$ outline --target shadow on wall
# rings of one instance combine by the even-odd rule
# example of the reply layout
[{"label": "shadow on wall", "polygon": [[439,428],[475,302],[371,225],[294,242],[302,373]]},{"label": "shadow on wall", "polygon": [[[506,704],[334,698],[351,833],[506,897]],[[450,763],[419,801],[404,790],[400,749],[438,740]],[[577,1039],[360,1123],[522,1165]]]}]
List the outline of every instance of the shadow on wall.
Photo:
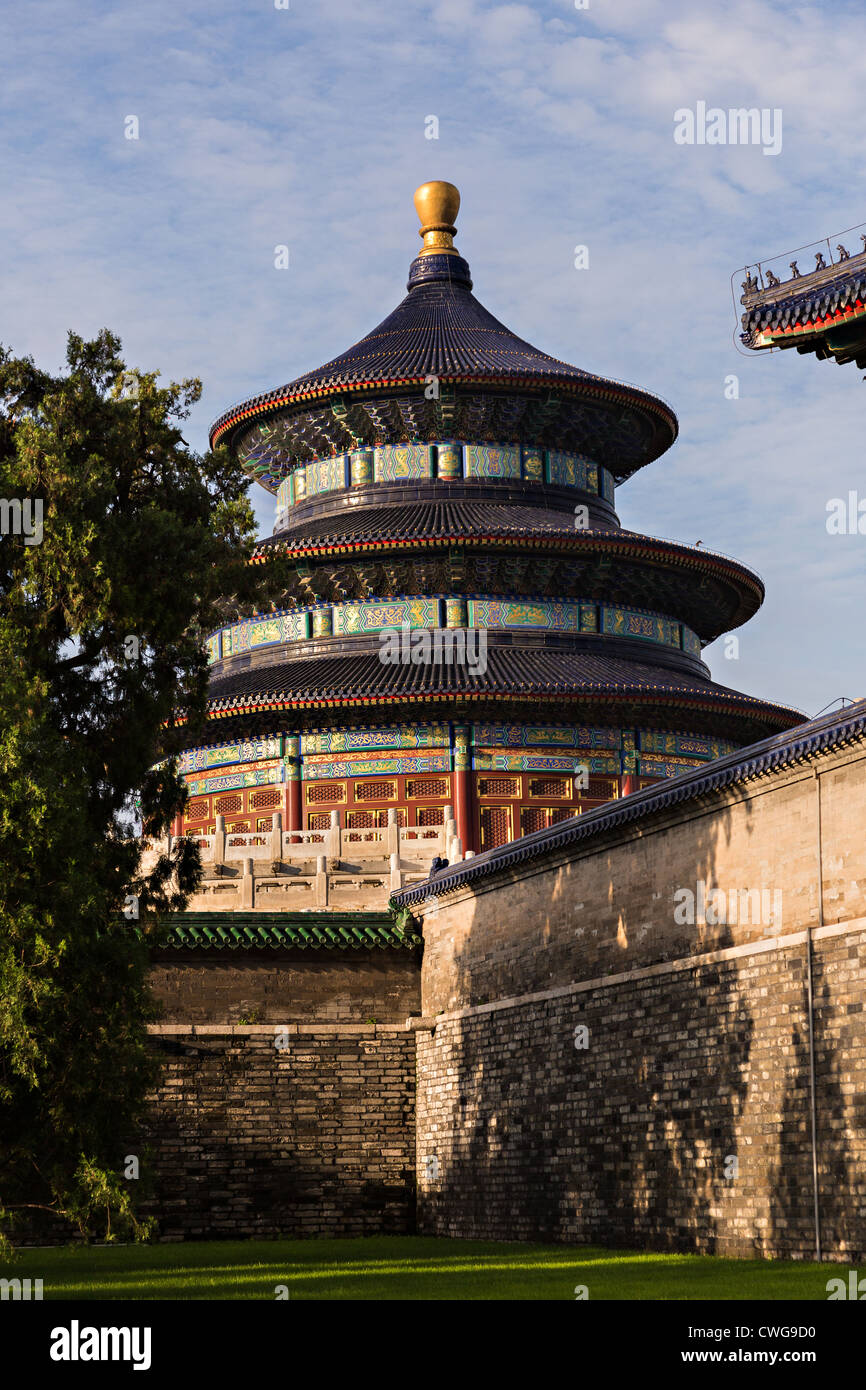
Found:
[{"label": "shadow on wall", "polygon": [[[719,848],[731,840],[731,810],[693,821],[697,854],[691,885],[670,881],[649,859],[637,868],[647,887],[624,898],[614,868],[621,855],[653,855],[653,836],[607,855],[607,905],[580,937],[567,910],[568,883],[583,888],[591,869],[537,901],[537,948],[554,986],[587,978],[603,981],[583,992],[451,1021],[419,1044],[419,1216],[421,1230],[477,1237],[581,1242],[746,1256],[811,1249],[811,1157],[808,1132],[808,1060],[801,1048],[807,1021],[800,948],[604,983],[605,978],[655,963],[741,944],[744,935],[725,921],[675,929],[675,892],[698,882],[715,887]],[[488,961],[469,930],[455,966],[467,1002],[483,987]],[[784,846],[777,849],[768,880],[783,884]],[[840,1150],[827,1166],[828,1186],[846,1167]],[[822,1105],[835,1115],[839,1109],[822,1076]],[[776,990],[789,1000],[780,1025]],[[777,934],[772,919],[752,938]],[[749,818],[752,807],[739,803],[737,814]],[[506,915],[508,887],[499,890]],[[738,832],[753,836],[750,819]]]},{"label": "shadow on wall", "polygon": [[[842,938],[815,944],[813,959],[814,1028],[817,1111],[818,1217],[823,1257],[866,1259],[866,1200],[852,1201],[852,1191],[863,1179],[865,1154],[862,1139],[866,1129],[866,1096],[853,1096],[847,1102],[839,1065],[840,1057],[863,1047],[861,1011],[849,1013],[837,990],[835,997],[828,976],[832,965],[826,958],[849,953]],[[813,1251],[816,1247],[813,1174],[811,1161],[810,1052],[808,1026],[806,954],[789,963],[804,1001],[803,1025],[793,1029],[777,1156],[769,1179],[772,1196],[767,1252],[801,1253],[803,1241],[796,1238],[801,1230]],[[848,1138],[849,1126],[860,1129],[861,1154],[852,1154]],[[863,947],[854,947],[856,958]]]}]

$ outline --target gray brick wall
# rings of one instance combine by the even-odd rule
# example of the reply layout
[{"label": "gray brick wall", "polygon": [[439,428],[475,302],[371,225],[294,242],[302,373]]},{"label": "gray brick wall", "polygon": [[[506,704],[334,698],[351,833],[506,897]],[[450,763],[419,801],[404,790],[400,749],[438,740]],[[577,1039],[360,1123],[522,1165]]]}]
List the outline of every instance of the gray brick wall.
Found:
[{"label": "gray brick wall", "polygon": [[[728,959],[644,972],[501,1008],[467,1010],[418,1033],[418,1147],[419,1229],[425,1233],[485,1238],[582,1242],[747,1256],[810,1257],[814,1250],[804,948],[794,942],[754,954],[719,953]],[[866,1259],[866,1043],[862,1029],[866,935],[861,928],[816,940],[814,964],[820,1189],[824,1248],[831,1258]],[[578,1024],[589,1028],[587,1048],[574,1046]],[[431,1157],[438,1163],[438,1177],[430,1179]]]},{"label": "gray brick wall", "polygon": [[153,1045],[168,1049],[162,1084],[154,1097],[144,1142],[150,1144],[151,1158],[144,1163],[155,1190],[148,1209],[160,1218],[160,1239],[258,1237],[352,1236],[408,1232],[414,1228],[414,1036],[401,1027],[346,1024],[290,1027],[286,1050],[275,1048],[273,1027],[185,1029],[179,1027],[153,1035]]}]

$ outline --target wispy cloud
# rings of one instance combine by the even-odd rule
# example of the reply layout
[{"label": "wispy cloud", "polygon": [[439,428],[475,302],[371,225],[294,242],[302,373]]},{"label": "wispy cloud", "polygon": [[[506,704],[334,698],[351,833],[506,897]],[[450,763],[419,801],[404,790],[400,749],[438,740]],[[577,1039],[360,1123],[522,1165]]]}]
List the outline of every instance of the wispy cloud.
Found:
[{"label": "wispy cloud", "polygon": [[[860,486],[860,422],[865,399],[857,371],[787,354],[756,360],[738,354],[730,279],[733,267],[866,219],[856,196],[866,15],[859,4],[789,6],[757,0],[712,9],[677,0],[623,0],[578,11],[571,0],[526,5],[477,0],[411,0],[375,6],[340,0],[291,0],[291,8],[167,4],[68,7],[50,0],[8,15],[0,47],[3,286],[0,340],[58,364],[68,327],[87,334],[106,324],[120,333],[131,362],[205,380],[205,394],[187,436],[203,448],[208,423],[234,399],[286,381],[333,356],[370,329],[398,301],[418,242],[410,194],[425,178],[449,177],[463,192],[458,244],[472,265],[478,297],[517,331],[557,357],[660,392],[679,413],[683,433],[673,451],[622,489],[618,503],[624,524],[738,554],[764,574],[769,594],[764,610],[742,633],[738,663],[710,654],[718,680],[813,711],[838,694],[860,694],[864,537],[829,537],[824,524],[826,498]],[[684,147],[673,143],[673,112],[701,100],[718,107],[778,107],[783,112],[783,151],[770,159],[756,146]],[[290,245],[290,270],[274,269],[274,246]],[[589,270],[573,269],[574,245],[589,246]],[[739,400],[724,398],[725,377],[739,375]],[[139,118],[140,140],[123,138],[128,115]],[[439,140],[424,139],[427,115],[439,117]],[[270,530],[273,504],[262,493],[260,520]]]}]

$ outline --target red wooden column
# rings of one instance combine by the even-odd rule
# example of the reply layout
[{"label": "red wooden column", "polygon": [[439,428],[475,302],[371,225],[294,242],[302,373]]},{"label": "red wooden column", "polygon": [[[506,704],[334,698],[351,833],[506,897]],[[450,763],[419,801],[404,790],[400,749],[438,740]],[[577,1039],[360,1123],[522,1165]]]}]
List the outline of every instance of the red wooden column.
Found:
[{"label": "red wooden column", "polygon": [[637,735],[635,731],[629,730],[622,730],[622,763],[621,796],[627,796],[638,789],[638,774]]},{"label": "red wooden column", "polygon": [[468,850],[477,852],[476,831],[476,814],[474,776],[471,764],[470,728],[464,725],[456,725],[453,730],[454,802],[454,809],[458,836],[461,840],[464,853]]},{"label": "red wooden column", "polygon": [[284,760],[287,780],[286,801],[286,831],[289,832],[303,829],[302,820],[300,739],[298,735],[288,735],[285,740]]}]

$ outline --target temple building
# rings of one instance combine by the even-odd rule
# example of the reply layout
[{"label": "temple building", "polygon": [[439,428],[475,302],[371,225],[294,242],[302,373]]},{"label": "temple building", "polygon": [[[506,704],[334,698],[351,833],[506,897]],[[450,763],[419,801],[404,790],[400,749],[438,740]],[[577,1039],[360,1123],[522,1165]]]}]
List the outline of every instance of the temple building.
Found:
[{"label": "temple building", "polygon": [[334,908],[321,875],[375,841],[391,866],[387,888],[399,888],[408,863],[423,881],[433,852],[456,859],[542,829],[800,723],[802,715],[712,682],[701,648],[754,616],[764,598],[761,579],[743,564],[713,551],[624,530],[616,513],[616,489],[666,451],[677,437],[677,418],[659,397],[552,358],[506,329],[473,295],[469,266],[453,245],[460,194],[450,183],[434,182],[415,193],[423,246],[409,270],[408,294],[373,331],[321,368],[227,410],[211,428],[211,445],[227,445],[276,501],[275,532],[257,545],[255,564],[282,555],[293,575],[284,607],[226,626],[207,640],[212,669],[207,745],[188,750],[182,765],[191,796],[180,832],[194,834],[219,868],[230,848],[271,864],[272,880],[252,885],[238,906],[282,905],[278,861],[318,850],[319,889],[309,905]]},{"label": "temple building", "polygon": [[[742,283],[741,342],[751,350],[796,348],[800,354],[814,354],[818,360],[834,360],[840,366],[853,361],[860,370],[866,368],[866,231],[851,229],[843,235],[848,245],[831,237],[814,248],[804,248],[767,261],[745,269],[746,279]],[[809,259],[814,256],[815,266],[809,267]],[[860,247],[851,238],[857,235]]]}]

